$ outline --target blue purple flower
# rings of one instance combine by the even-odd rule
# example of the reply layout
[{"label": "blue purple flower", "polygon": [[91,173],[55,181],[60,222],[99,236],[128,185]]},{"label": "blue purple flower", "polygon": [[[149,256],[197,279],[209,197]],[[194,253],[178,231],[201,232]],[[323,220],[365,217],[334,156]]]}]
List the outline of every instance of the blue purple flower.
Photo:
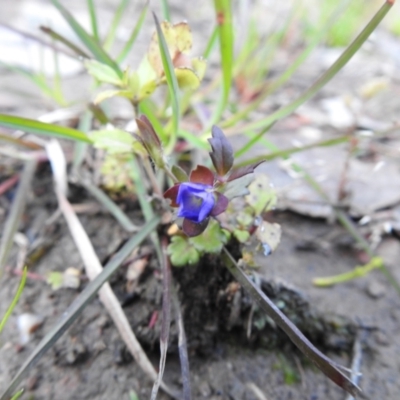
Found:
[{"label": "blue purple flower", "polygon": [[191,237],[201,234],[206,228],[208,224],[210,216],[217,216],[226,210],[229,200],[222,194],[217,191],[214,186],[215,180],[214,174],[211,170],[204,166],[198,166],[190,175],[189,182],[182,182],[176,184],[164,193],[164,197],[171,200],[171,207],[179,207],[177,216],[184,218],[182,228],[185,233]]}]

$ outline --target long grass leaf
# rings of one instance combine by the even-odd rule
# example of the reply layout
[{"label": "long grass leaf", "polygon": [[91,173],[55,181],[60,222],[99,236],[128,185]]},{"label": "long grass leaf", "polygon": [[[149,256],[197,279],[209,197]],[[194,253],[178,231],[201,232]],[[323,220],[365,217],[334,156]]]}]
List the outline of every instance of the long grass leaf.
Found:
[{"label": "long grass leaf", "polygon": [[86,47],[93,55],[97,60],[103,63],[108,65],[115,70],[116,73],[122,78],[123,74],[117,63],[112,59],[95,39],[81,26],[67,9],[57,0],[51,0],[54,5],[59,11],[75,33]]},{"label": "long grass leaf", "polygon": [[168,0],[161,0],[161,5],[162,9],[163,19],[170,22],[171,21],[170,8],[168,2]]},{"label": "long grass leaf", "polygon": [[16,293],[11,303],[2,319],[0,323],[0,334],[4,328],[4,327],[12,313],[22,293],[25,286],[27,275],[27,267],[24,267],[21,279]]},{"label": "long grass leaf", "polygon": [[[78,171],[84,160],[87,152],[88,147],[88,143],[77,141],[74,145],[74,149],[72,161],[72,168],[71,172],[72,176],[77,175]],[[93,116],[92,112],[88,109],[80,116],[78,130],[86,134],[86,133],[90,131],[91,125],[92,127]]]},{"label": "long grass leaf", "polygon": [[116,59],[118,63],[122,63],[124,61],[131,50],[141,29],[146,17],[149,5],[149,2],[147,1],[141,12],[137,21],[129,38],[120,53],[117,57]]},{"label": "long grass leaf", "polygon": [[175,311],[176,319],[176,324],[178,328],[178,348],[181,368],[181,372],[183,391],[183,400],[191,400],[191,391],[190,374],[188,353],[187,346],[187,342],[182,313],[177,292],[175,284],[172,286],[171,296]]},{"label": "long grass leaf", "polygon": [[208,59],[215,47],[218,39],[219,30],[218,32],[218,26],[216,26],[213,31],[207,43],[207,45],[204,51],[203,56],[204,59]]},{"label": "long grass leaf", "polygon": [[168,144],[167,145],[165,150],[167,154],[171,152],[175,145],[177,138],[179,127],[180,112],[179,99],[180,95],[179,88],[173,65],[167,44],[159,22],[157,17],[153,12],[153,16],[155,21],[158,38],[159,47],[164,70],[165,76],[167,81],[169,92],[172,104],[172,129]]},{"label": "long grass leaf", "polygon": [[231,0],[214,0],[214,5],[218,28],[218,33],[220,48],[220,55],[222,71],[222,88],[220,97],[212,117],[212,123],[218,123],[228,103],[230,91],[232,85],[233,55],[234,40],[231,4]]},{"label": "long grass leaf", "polygon": [[15,116],[10,115],[0,114],[0,126],[2,126],[11,129],[20,130],[36,134],[62,138],[67,139],[82,141],[87,143],[91,143],[91,141],[84,133],[74,129],[68,127],[62,126],[46,123],[31,119]]},{"label": "long grass leaf", "polygon": [[130,0],[121,0],[116,10],[113,18],[111,22],[110,27],[107,34],[103,44],[104,48],[104,49],[109,50],[111,47],[115,39],[116,35],[117,29],[125,12]]},{"label": "long grass leaf", "polygon": [[90,58],[90,56],[83,50],[66,38],[52,29],[48,27],[44,26],[40,26],[40,30],[49,36],[54,40],[64,44],[64,45],[70,49],[76,54],[81,57],[86,58]]},{"label": "long grass leaf", "polygon": [[75,56],[64,49],[57,46],[52,43],[46,41],[41,38],[31,34],[31,33],[26,32],[16,28],[4,23],[5,22],[0,22],[0,26],[5,28],[10,31],[15,33],[27,39],[40,44],[46,47],[48,47],[69,57],[75,58]]},{"label": "long grass leaf", "polygon": [[[277,149],[268,154],[263,155],[255,157],[239,163],[235,164],[236,167],[240,167],[248,165],[262,161],[268,161],[272,160],[276,158],[285,158],[292,154],[314,148],[319,147],[326,147],[336,145],[347,142],[352,138],[348,135],[344,135],[339,137],[331,139],[320,141],[299,147],[295,147],[288,149],[281,150]],[[243,152],[239,151],[235,154],[235,158],[243,154]]]},{"label": "long grass leaf", "polygon": [[39,88],[43,95],[47,96],[52,99],[54,98],[53,90],[49,85],[46,77],[41,74],[36,73],[25,68],[17,66],[7,64],[0,61],[0,66],[2,66],[13,72],[17,73],[29,79]]},{"label": "long grass leaf", "polygon": [[25,208],[26,201],[28,197],[27,195],[35,172],[37,163],[35,159],[32,159],[25,162],[24,168],[22,174],[15,198],[14,197],[13,203],[4,228],[0,245],[0,278],[13,243],[15,233],[16,233],[21,220],[22,214]]},{"label": "long grass leaf", "polygon": [[252,281],[238,265],[230,253],[224,248],[223,250],[225,263],[226,267],[248,293],[259,307],[264,310],[269,317],[285,332],[296,346],[330,379],[339,386],[354,396],[361,394],[361,389],[356,385],[345,375],[339,370],[340,366],[326,356],[315,347],[302,333],[282,312]]},{"label": "long grass leaf", "polygon": [[66,331],[79,316],[84,309],[96,295],[99,290],[110,278],[122,263],[132,252],[157,226],[159,222],[159,217],[155,217],[143,226],[142,229],[125,244],[106,265],[101,273],[93,280],[86,287],[66,310],[58,322],[45,336],[38,345],[30,356],[26,360],[0,398],[0,400],[7,400],[16,389],[20,382],[37,363],[42,357]]},{"label": "long grass leaf", "polygon": [[112,200],[109,196],[96,186],[89,182],[80,179],[80,182],[98,202],[104,206],[110,213],[120,224],[126,231],[131,232],[135,232],[141,229],[137,226],[135,226],[127,215],[127,214],[123,212],[121,208],[115,203]]},{"label": "long grass leaf", "polygon": [[252,130],[261,129],[273,123],[278,120],[283,118],[292,113],[301,105],[307,101],[320,91],[322,87],[326,85],[350,60],[365,42],[382,20],[391,8],[394,2],[393,0],[387,0],[385,3],[377,12],[367,25],[347,49],[343,53],[333,65],[308,89],[298,98],[294,101],[278,110],[266,118],[247,124],[241,128],[244,130]]},{"label": "long grass leaf", "polygon": [[158,392],[164,373],[167,354],[171,320],[171,267],[167,253],[167,245],[163,243],[162,250],[162,261],[163,285],[162,308],[162,318],[160,336],[160,353],[159,370],[157,378],[154,383],[151,394],[150,400],[156,400]]},{"label": "long grass leaf", "polygon": [[91,26],[92,30],[92,34],[94,38],[98,43],[100,42],[100,38],[99,36],[97,20],[96,9],[94,2],[94,0],[87,0],[87,3],[89,11]]}]

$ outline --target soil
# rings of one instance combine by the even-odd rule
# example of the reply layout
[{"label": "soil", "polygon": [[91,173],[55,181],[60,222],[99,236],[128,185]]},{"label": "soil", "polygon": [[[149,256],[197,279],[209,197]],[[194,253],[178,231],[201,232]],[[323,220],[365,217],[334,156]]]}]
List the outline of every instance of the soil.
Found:
[{"label": "soil", "polygon": [[[280,192],[282,206],[267,217],[282,225],[283,235],[278,249],[268,257],[258,256],[259,274],[262,289],[321,350],[340,364],[350,367],[355,356],[354,349],[359,345],[362,398],[398,400],[400,393],[400,335],[400,298],[384,274],[377,270],[359,279],[327,288],[318,288],[311,283],[313,278],[347,272],[365,261],[365,256],[345,229],[332,220],[329,212],[321,211],[304,190],[296,199],[284,195],[288,187],[284,168],[276,161],[261,166],[258,173],[267,173]],[[193,399],[277,400],[346,399],[346,394],[331,382],[297,351],[281,330],[252,305],[250,300],[215,257],[206,257],[196,266],[172,269],[178,287],[188,342]],[[149,398],[153,384],[132,359],[110,318],[96,298],[72,326],[31,372],[25,383],[27,392],[24,398],[44,399],[129,399],[129,392],[134,391],[140,399]],[[14,316],[2,334],[0,344],[0,388],[4,388],[27,357],[85,285],[85,280],[79,290],[67,289],[52,290],[42,279],[29,279]],[[49,166],[43,163],[36,175],[20,229],[30,240],[41,239],[38,251],[31,255],[31,271],[43,278],[50,271],[63,271],[69,267],[82,268],[82,263],[62,216],[56,215],[57,205]],[[340,96],[351,87],[358,87],[372,76],[387,73],[390,78],[400,62],[389,50],[396,46],[389,36],[378,37],[379,52],[365,52],[298,115],[278,124],[271,132],[271,140],[285,149],[296,139],[304,139],[304,123],[299,121],[303,115],[311,126],[316,124],[315,112],[322,112],[320,98]],[[156,259],[151,257],[137,287],[132,292],[127,292],[126,269],[122,268],[112,277],[111,282],[135,333],[155,366],[158,362],[162,287]],[[81,187],[71,186],[70,202],[89,205],[80,217],[101,261],[105,262],[130,236]],[[300,70],[290,86],[264,104],[256,118],[297,95],[317,77],[331,54],[322,47]],[[398,106],[399,81],[393,78],[388,91],[364,104],[363,114],[376,120],[395,119]],[[392,275],[399,281],[400,242],[395,234],[383,236],[377,249]],[[165,379],[173,387],[181,387],[176,326],[172,323]],[[24,312],[30,312],[44,317],[44,322],[25,346],[21,346],[16,325],[17,316]],[[43,113],[47,106],[30,102],[21,106],[22,98],[14,93],[11,99],[0,96],[1,111],[31,116]],[[0,316],[4,313],[18,285],[19,278],[9,272],[2,277],[0,296]],[[396,138],[388,138],[374,153],[384,152],[386,159],[394,161],[397,180],[399,172],[398,153],[399,143]],[[128,197],[119,203],[135,223],[141,220],[136,201]],[[0,230],[4,227],[5,218],[13,198],[14,190],[9,190],[0,202]],[[323,156],[332,169],[333,180],[339,181],[342,171],[336,164],[345,151],[338,145],[339,156]],[[326,119],[318,126],[333,137],[344,130]],[[188,19],[194,18],[189,10],[173,7],[171,11]],[[378,210],[393,211],[400,203],[391,199]],[[15,266],[18,248],[14,247],[9,263],[9,271]],[[10,170],[2,160],[0,174],[2,180],[8,176]],[[199,28],[210,16],[205,11],[198,16]],[[302,152],[300,161],[318,157],[314,153]],[[353,215],[357,218],[356,207],[349,205]],[[239,149],[242,138],[233,141]],[[250,155],[260,154],[257,147]],[[160,393],[159,398],[166,399],[167,395]],[[300,188],[294,184],[289,188]]]}]

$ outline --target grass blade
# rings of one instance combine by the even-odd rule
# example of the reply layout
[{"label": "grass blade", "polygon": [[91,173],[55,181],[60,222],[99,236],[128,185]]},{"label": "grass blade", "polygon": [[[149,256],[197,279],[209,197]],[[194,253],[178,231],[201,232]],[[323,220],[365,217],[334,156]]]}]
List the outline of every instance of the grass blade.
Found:
[{"label": "grass blade", "polygon": [[173,115],[172,116],[172,131],[170,136],[169,141],[166,147],[166,154],[170,153],[173,149],[175,145],[177,138],[179,127],[180,111],[179,100],[180,94],[178,85],[175,73],[174,68],[166,41],[159,22],[156,15],[153,12],[153,16],[155,21],[161,57],[166,78],[168,86],[170,98],[171,98]]},{"label": "grass blade", "polygon": [[103,44],[104,48],[104,49],[109,50],[111,47],[113,42],[114,42],[118,26],[123,16],[130,1],[131,0],[121,0],[114,15],[112,22],[111,22],[109,30]]},{"label": "grass blade", "polygon": [[89,11],[91,24],[92,30],[92,34],[94,38],[98,43],[100,42],[99,37],[97,19],[95,6],[93,0],[87,0],[87,3]]},{"label": "grass blade", "polygon": [[159,222],[159,217],[155,217],[143,226],[141,230],[126,243],[107,264],[99,275],[92,281],[85,288],[63,314],[59,321],[46,335],[25,362],[0,398],[0,400],[7,400],[16,389],[19,384],[29,371],[53,345],[72,324],[78,317],[86,306],[95,296],[104,283],[108,281],[113,273],[116,271],[121,264],[132,252],[157,226]]},{"label": "grass blade", "polygon": [[301,105],[307,101],[320,91],[322,87],[326,85],[348,62],[360,48],[379,24],[391,8],[394,3],[394,0],[387,0],[384,5],[380,8],[372,19],[352,43],[329,69],[307,90],[297,99],[286,106],[278,110],[266,118],[253,122],[241,127],[242,130],[252,130],[261,129],[285,117],[293,112]]},{"label": "grass blade", "polygon": [[[252,164],[261,161],[269,161],[276,158],[285,158],[292,154],[306,150],[318,147],[324,147],[336,145],[347,142],[351,139],[351,135],[344,135],[339,137],[331,139],[320,141],[299,147],[295,147],[288,149],[280,150],[278,149],[268,154],[260,156],[255,157],[240,163],[235,164],[236,167],[240,167]],[[235,159],[244,153],[240,149],[235,155]]]},{"label": "grass blade", "polygon": [[0,323],[0,334],[2,331],[7,321],[11,315],[20,297],[25,286],[26,281],[27,277],[27,267],[25,266],[23,270],[23,271],[19,286],[15,295],[12,301],[5,314]]},{"label": "grass blade", "polygon": [[245,119],[249,114],[251,112],[257,109],[267,97],[287,82],[317,46],[326,36],[330,28],[336,20],[350,0],[343,0],[329,20],[321,22],[321,28],[316,32],[307,46],[296,58],[284,72],[276,79],[267,85],[266,89],[263,90],[253,102],[236,113],[230,118],[221,123],[221,127],[230,127]]},{"label": "grass blade", "polygon": [[5,224],[0,246],[0,278],[13,243],[15,232],[16,234],[21,218],[22,214],[25,208],[26,201],[28,197],[27,194],[31,184],[36,168],[37,163],[35,159],[26,161],[22,174],[15,198],[14,198],[11,210]]},{"label": "grass blade", "polygon": [[212,123],[217,123],[220,119],[229,99],[229,96],[232,83],[233,50],[234,37],[233,34],[233,24],[232,19],[231,4],[230,0],[214,0],[214,6],[217,20],[220,49],[220,54],[222,70],[222,91],[214,113],[213,112]]},{"label": "grass blade", "polygon": [[76,45],[52,29],[48,27],[44,26],[40,26],[40,30],[51,37],[54,40],[64,44],[64,45],[70,49],[76,54],[81,57],[86,58],[90,58],[90,56],[80,48]]},{"label": "grass blade", "polygon": [[10,115],[0,114],[0,126],[2,126],[11,129],[20,130],[36,134],[62,138],[67,139],[76,140],[88,143],[91,143],[91,141],[84,133],[74,129],[68,127],[62,126],[46,123],[31,119],[15,116]]},{"label": "grass blade", "polygon": [[361,393],[361,389],[339,370],[341,367],[318,350],[302,333],[280,310],[251,280],[237,264],[230,253],[224,247],[223,252],[227,268],[248,293],[259,307],[264,310],[269,317],[285,332],[296,346],[329,378],[335,383],[349,393],[355,396]]},{"label": "grass blade", "polygon": [[168,2],[168,0],[161,0],[161,4],[162,8],[163,19],[170,22],[171,21],[170,10]]},{"label": "grass blade", "polygon": [[206,47],[203,54],[203,58],[207,60],[215,47],[217,42],[219,30],[218,32],[218,26],[216,26],[213,31],[210,37]]},{"label": "grass blade", "polygon": [[110,197],[106,195],[103,191],[96,186],[89,182],[85,181],[81,179],[80,182],[96,200],[106,208],[110,213],[120,224],[126,231],[131,232],[136,232],[142,228],[135,226],[129,218],[116,203],[114,203]]},{"label": "grass blade", "polygon": [[164,373],[167,354],[171,320],[171,267],[167,253],[167,244],[163,242],[162,249],[163,289],[162,312],[162,317],[160,337],[160,353],[159,370],[157,378],[153,386],[150,400],[156,400],[157,395]]},{"label": "grass blade", "polygon": [[116,60],[118,63],[122,63],[124,61],[131,50],[132,47],[135,42],[138,35],[141,29],[148,11],[149,3],[148,1],[143,8],[141,12],[134,28],[128,40],[118,56],[117,56]]},{"label": "grass blade", "polygon": [[191,400],[191,392],[190,375],[186,336],[181,309],[179,302],[179,299],[177,293],[176,288],[173,284],[172,289],[172,300],[175,310],[176,319],[176,323],[178,327],[178,347],[181,369],[181,373],[183,389],[183,393],[182,400]]},{"label": "grass blade", "polygon": [[75,33],[86,47],[93,55],[97,60],[103,63],[108,65],[115,70],[116,73],[122,78],[123,74],[118,65],[105,51],[97,41],[81,26],[67,9],[57,0],[51,0],[54,5],[59,11]]}]

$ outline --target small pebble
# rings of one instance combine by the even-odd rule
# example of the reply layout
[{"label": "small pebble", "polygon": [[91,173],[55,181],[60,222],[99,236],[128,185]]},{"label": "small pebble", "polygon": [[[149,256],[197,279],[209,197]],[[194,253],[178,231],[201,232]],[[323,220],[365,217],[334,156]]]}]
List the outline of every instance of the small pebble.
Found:
[{"label": "small pebble", "polygon": [[206,397],[207,398],[211,395],[212,391],[212,390],[208,382],[207,381],[203,381],[198,385],[198,389],[202,397]]},{"label": "small pebble", "polygon": [[381,283],[377,281],[374,280],[368,285],[367,290],[367,294],[371,297],[375,299],[376,299],[380,298],[384,296],[386,291],[386,287]]}]

